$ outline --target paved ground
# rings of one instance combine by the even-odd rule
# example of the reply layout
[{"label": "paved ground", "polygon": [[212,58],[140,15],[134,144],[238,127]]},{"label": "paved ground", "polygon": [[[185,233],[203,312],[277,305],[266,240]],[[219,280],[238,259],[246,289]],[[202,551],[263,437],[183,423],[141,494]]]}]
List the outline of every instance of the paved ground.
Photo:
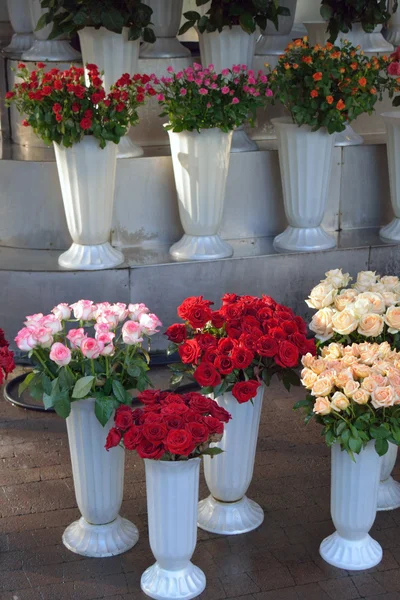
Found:
[{"label": "paved ground", "polygon": [[[318,428],[303,425],[299,414],[292,411],[294,398],[275,384],[266,393],[254,477],[249,493],[265,510],[265,523],[256,531],[242,536],[222,537],[199,532],[199,541],[193,561],[206,572],[208,585],[200,600],[350,600],[358,598],[400,600],[400,511],[378,514],[372,533],[384,548],[384,560],[378,567],[367,572],[351,573],[333,568],[323,562],[318,553],[319,542],[333,530],[329,512],[329,454],[321,439]],[[101,560],[85,559],[71,553],[61,545],[61,536],[65,526],[78,517],[74,495],[65,424],[56,415],[27,412],[0,401],[0,600],[144,600],[139,584],[141,572],[153,562],[147,538],[144,470],[141,460],[133,454],[127,457],[125,495],[121,513],[136,523],[141,533],[139,544],[125,555]],[[206,488],[202,479],[200,496],[205,498]]]}]

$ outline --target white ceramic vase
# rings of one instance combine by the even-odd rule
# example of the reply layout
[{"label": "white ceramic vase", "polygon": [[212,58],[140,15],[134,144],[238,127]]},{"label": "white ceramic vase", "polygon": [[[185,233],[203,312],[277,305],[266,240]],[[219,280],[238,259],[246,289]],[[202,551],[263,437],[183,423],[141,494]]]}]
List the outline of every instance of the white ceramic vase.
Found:
[{"label": "white ceramic vase", "polygon": [[[213,64],[216,72],[219,73],[225,68],[230,68],[234,65],[240,64],[252,68],[254,59],[255,47],[258,33],[248,34],[239,26],[235,26],[230,29],[226,28],[219,32],[218,31],[209,33],[199,34],[199,38],[201,62],[204,67]],[[249,138],[243,126],[234,131],[231,148],[231,152],[245,152],[258,150],[257,144]]]},{"label": "white ceramic vase", "polygon": [[112,417],[103,429],[97,418],[94,409],[95,399],[73,401],[70,415],[66,420],[76,498],[82,518],[68,526],[63,535],[63,543],[70,550],[83,556],[100,558],[118,555],[132,548],[138,540],[139,535],[136,526],[119,515],[123,497],[125,451],[119,446],[105,451],[106,436],[114,423]]},{"label": "white ceramic vase", "polygon": [[145,459],[149,538],[151,549],[157,562],[144,572],[141,579],[141,587],[144,593],[157,600],[187,600],[197,597],[205,589],[206,581],[204,573],[190,561],[195,549],[197,540],[197,508],[199,489],[199,476],[200,458],[190,459],[191,460],[171,462]]},{"label": "white ceramic vase", "polygon": [[397,47],[400,43],[400,8],[394,13],[392,12],[393,8],[394,0],[390,0],[390,10],[392,13],[385,35],[385,39],[395,47]]},{"label": "white ceramic vase", "polygon": [[274,249],[279,251],[307,252],[324,250],[336,247],[335,241],[324,230],[321,225],[324,215],[326,204],[335,136],[329,135],[326,129],[322,128],[314,133],[310,127],[305,125],[299,127],[289,118],[271,119],[276,130],[285,210],[286,216],[289,224],[285,231],[274,239]]},{"label": "white ceramic vase", "polygon": [[381,469],[379,489],[378,490],[378,500],[377,511],[393,510],[400,507],[400,483],[394,480],[391,474],[396,462],[398,451],[398,446],[389,442],[389,451],[383,456]]},{"label": "white ceramic vase", "polygon": [[107,142],[106,147],[102,150],[97,139],[92,136],[85,136],[81,142],[69,148],[54,144],[57,166],[63,199],[68,228],[73,241],[72,246],[59,257],[59,263],[62,267],[73,270],[96,270],[114,267],[122,263],[124,258],[121,252],[112,247],[110,243],[115,182],[117,146],[111,142]]},{"label": "white ceramic vase", "polygon": [[256,397],[247,403],[239,404],[230,392],[216,398],[217,403],[228,411],[233,418],[226,424],[222,440],[214,446],[221,448],[224,452],[214,457],[204,456],[204,474],[211,496],[199,502],[198,526],[202,529],[214,533],[226,535],[234,535],[244,533],[255,529],[264,521],[264,513],[261,507],[245,495],[252,480],[264,389],[261,385]]},{"label": "white ceramic vase", "polygon": [[153,9],[151,20],[153,24],[153,29],[156,36],[155,44],[143,43],[140,50],[140,58],[175,58],[188,57],[191,55],[190,50],[181,44],[176,37],[179,29],[182,14],[183,0],[145,0],[145,3]]},{"label": "white ceramic vase", "polygon": [[[91,63],[96,64],[104,74],[103,79],[105,88],[107,93],[112,85],[125,73],[132,75],[138,72],[138,60],[139,56],[140,40],[133,41],[129,41],[128,36],[128,28],[124,28],[122,33],[118,34],[108,30],[103,27],[96,29],[93,27],[86,27],[79,31],[79,35],[83,60],[84,64]],[[118,146],[118,158],[128,158],[139,157],[143,155],[143,149],[134,143],[127,134],[120,142]]]},{"label": "white ceramic vase", "polygon": [[77,61],[81,59],[81,54],[72,47],[67,39],[63,36],[54,40],[48,39],[52,29],[52,24],[50,24],[40,30],[36,31],[37,24],[39,20],[48,10],[41,7],[41,0],[30,0],[30,12],[32,27],[34,32],[35,40],[31,48],[23,53],[21,59],[28,61],[67,62],[72,61]]},{"label": "white ceramic vase", "polygon": [[393,51],[393,45],[385,40],[382,34],[382,25],[377,25],[372,33],[368,33],[363,30],[361,23],[352,23],[352,30],[347,33],[339,33],[336,43],[337,45],[341,39],[345,39],[351,42],[354,47],[360,46],[361,50],[368,54],[385,53],[389,53]]},{"label": "white ceramic vase", "polygon": [[176,133],[169,131],[170,142],[173,166],[181,222],[185,233],[181,239],[170,248],[170,253],[175,260],[204,260],[225,258],[232,256],[233,250],[218,234],[222,219],[227,176],[229,167],[232,132],[225,133],[216,128],[203,130],[199,133],[195,131]]},{"label": "white ceramic vase", "polygon": [[278,16],[278,30],[276,30],[274,24],[268,21],[266,29],[260,33],[263,33],[256,45],[255,54],[263,56],[278,56],[283,55],[288,44],[292,41],[291,34],[294,22],[296,12],[297,0],[280,0],[279,6],[290,9],[290,16]]},{"label": "white ceramic vase", "polygon": [[322,542],[320,548],[320,554],[324,560],[335,567],[350,570],[363,570],[374,567],[382,560],[382,547],[368,534],[376,518],[379,479],[381,467],[381,459],[375,451],[375,442],[371,441],[359,454],[354,454],[354,462],[346,451],[342,451],[338,443],[332,445],[331,486],[331,515],[336,531]]},{"label": "white ceramic vase", "polygon": [[362,136],[356,133],[348,123],[346,123],[344,131],[335,134],[335,147],[345,147],[350,146],[361,145],[365,142]]},{"label": "white ceramic vase", "polygon": [[380,236],[384,241],[395,242],[400,242],[400,154],[400,111],[390,111],[381,115],[385,123],[386,129],[386,137],[389,177],[391,201],[392,207],[395,215],[392,221],[387,225],[380,229]]},{"label": "white ceramic vase", "polygon": [[30,12],[30,0],[7,0],[7,4],[10,21],[14,32],[10,44],[2,50],[9,56],[19,58],[23,52],[29,49],[34,42],[34,36],[32,32],[32,26]]},{"label": "white ceramic vase", "polygon": [[327,21],[318,20],[316,21],[305,21],[304,26],[306,27],[310,45],[313,46],[317,44],[324,46],[327,42],[329,37],[329,33],[327,30]]}]

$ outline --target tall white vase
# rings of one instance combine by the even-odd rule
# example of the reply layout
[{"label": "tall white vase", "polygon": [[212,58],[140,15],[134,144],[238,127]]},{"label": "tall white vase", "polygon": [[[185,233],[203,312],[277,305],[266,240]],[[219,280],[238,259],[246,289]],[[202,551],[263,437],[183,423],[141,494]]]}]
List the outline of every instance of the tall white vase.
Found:
[{"label": "tall white vase", "polygon": [[32,32],[32,27],[30,13],[30,0],[7,0],[8,11],[11,24],[14,31],[10,44],[4,48],[3,52],[12,57],[20,57],[23,52],[31,47],[34,42],[34,36]]},{"label": "tall white vase", "polygon": [[143,43],[140,50],[140,58],[175,58],[188,57],[191,55],[190,50],[181,44],[176,37],[179,29],[182,14],[183,0],[145,0],[145,3],[152,8],[153,12],[151,19],[156,37],[155,44]]},{"label": "tall white vase", "polygon": [[274,246],[277,251],[309,252],[335,248],[335,241],[324,230],[321,225],[325,211],[332,160],[332,153],[335,141],[335,135],[329,135],[326,129],[322,128],[314,133],[310,127],[305,125],[299,127],[289,118],[271,119],[277,133],[279,157],[285,209],[286,216],[289,224],[285,231],[274,239]]},{"label": "tall white vase", "polygon": [[[400,43],[400,8],[394,14],[393,12],[388,25],[385,35],[385,39],[395,47],[397,47]],[[390,11],[392,12],[393,8],[394,0],[390,0]]]},{"label": "tall white vase", "polygon": [[381,469],[379,489],[378,490],[378,499],[377,510],[380,511],[396,509],[400,507],[400,483],[394,480],[391,474],[396,462],[398,451],[398,446],[389,442],[389,451],[383,456]]},{"label": "tall white vase", "polygon": [[320,554],[325,561],[334,566],[348,570],[362,570],[371,568],[379,563],[382,558],[382,547],[368,534],[375,520],[381,464],[381,459],[375,451],[375,442],[371,440],[359,455],[354,454],[355,462],[337,443],[332,446],[331,487],[331,515],[336,531],[322,542],[320,548]]},{"label": "tall white vase", "polygon": [[385,123],[386,129],[386,139],[389,175],[391,202],[394,213],[394,219],[387,225],[380,229],[379,235],[384,241],[395,242],[400,242],[400,148],[400,111],[391,111],[381,115]]},{"label": "tall white vase", "polygon": [[41,0],[30,0],[30,12],[32,24],[32,28],[35,36],[35,40],[31,48],[23,53],[21,59],[28,61],[55,61],[60,62],[77,61],[81,59],[81,54],[72,47],[64,35],[52,41],[48,39],[52,29],[52,24],[50,24],[40,30],[36,31],[37,24],[39,20],[48,10],[41,7]]},{"label": "tall white vase", "polygon": [[263,56],[278,56],[278,57],[284,53],[287,46],[292,40],[291,33],[293,26],[296,12],[297,0],[280,0],[279,5],[281,7],[288,8],[290,11],[290,16],[278,16],[278,30],[276,30],[275,25],[269,21],[265,30],[261,32],[262,36],[258,41],[256,45],[255,54]]},{"label": "tall white vase", "polygon": [[103,151],[99,146],[98,140],[92,136],[85,136],[82,141],[70,148],[54,144],[58,172],[68,227],[73,243],[71,247],[59,257],[59,265],[67,269],[86,270],[94,270],[110,268],[118,265],[124,261],[123,254],[111,246],[110,242],[115,183],[117,145],[108,141]]},{"label": "tall white vase", "polygon": [[247,403],[239,404],[230,392],[216,398],[217,403],[224,408],[231,414],[232,418],[226,425],[222,440],[214,446],[221,448],[224,452],[214,457],[204,456],[204,474],[211,496],[199,502],[198,526],[202,529],[214,533],[226,535],[232,535],[244,533],[255,529],[264,521],[264,513],[261,507],[245,495],[252,480],[259,427],[264,390],[264,386],[261,386],[256,397]]},{"label": "tall white vase", "polygon": [[76,499],[82,518],[68,526],[63,535],[63,543],[69,550],[84,556],[101,558],[120,554],[132,548],[138,540],[139,535],[136,526],[119,515],[123,497],[125,451],[119,446],[106,451],[104,447],[108,433],[114,423],[111,418],[103,429],[95,415],[93,398],[72,402],[70,417],[66,419]]},{"label": "tall white vase", "polygon": [[218,259],[232,256],[233,250],[218,234],[222,220],[227,177],[229,166],[232,132],[225,133],[216,128],[200,130],[201,132],[186,132],[176,133],[169,131],[172,159],[178,199],[180,218],[185,234],[181,239],[170,248],[170,254],[177,260],[197,260]]},{"label": "tall white vase", "polygon": [[[79,31],[79,35],[83,60],[84,64],[90,63],[95,64],[99,67],[100,71],[104,71],[103,80],[107,93],[111,86],[125,73],[132,75],[138,72],[138,64],[140,40],[129,41],[128,36],[129,28],[124,28],[121,34],[114,33],[103,27],[96,29],[93,27],[86,27]],[[143,156],[143,149],[132,141],[127,134],[120,142],[118,146],[118,158],[128,158]]]},{"label": "tall white vase", "polygon": [[157,562],[144,572],[141,579],[141,587],[145,594],[157,600],[188,600],[197,596],[205,589],[206,581],[204,573],[190,561],[195,549],[197,540],[197,508],[199,489],[199,476],[200,458],[183,461],[170,462],[145,459],[147,502],[150,546]]},{"label": "tall white vase", "polygon": [[[258,34],[255,32],[249,35],[239,26],[234,26],[230,29],[226,28],[219,32],[215,32],[199,34],[200,51],[201,61],[204,67],[213,64],[216,72],[219,73],[225,68],[230,68],[234,65],[240,64],[252,68],[254,59],[255,47]],[[231,152],[245,152],[258,150],[257,144],[249,138],[243,126],[234,131],[231,148]]]}]

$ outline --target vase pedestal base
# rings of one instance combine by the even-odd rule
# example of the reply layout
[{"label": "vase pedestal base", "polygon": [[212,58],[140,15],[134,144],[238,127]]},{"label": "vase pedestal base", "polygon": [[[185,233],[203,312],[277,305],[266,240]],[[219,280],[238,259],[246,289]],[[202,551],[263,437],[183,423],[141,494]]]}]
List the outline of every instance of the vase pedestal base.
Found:
[{"label": "vase pedestal base", "polygon": [[63,535],[62,540],[65,546],[71,551],[77,554],[88,557],[101,558],[114,556],[125,552],[133,547],[137,542],[139,538],[139,534],[135,525],[126,519],[119,516],[113,522],[103,525],[91,525],[82,517],[77,521],[68,526]]},{"label": "vase pedestal base", "polygon": [[33,33],[14,33],[11,40],[10,44],[4,48],[2,52],[9,57],[21,57],[22,53],[30,49],[32,46],[35,40]]},{"label": "vase pedestal base", "polygon": [[73,243],[67,251],[60,255],[58,261],[60,266],[66,269],[73,270],[99,270],[108,268],[112,268],[119,265],[124,262],[124,256],[120,251],[112,247],[110,243],[106,243],[95,245],[84,245]]},{"label": "vase pedestal base", "polygon": [[394,480],[390,475],[389,478],[384,481],[380,481],[378,492],[378,500],[377,511],[393,510],[400,507],[400,483]]},{"label": "vase pedestal base", "polygon": [[320,546],[320,555],[326,562],[338,568],[349,570],[363,570],[371,568],[379,564],[382,559],[382,549],[378,542],[369,535],[360,540],[348,540],[343,538],[336,532],[324,539]]},{"label": "vase pedestal base", "polygon": [[170,570],[164,569],[156,562],[153,566],[149,567],[143,574],[141,578],[141,588],[146,595],[156,600],[189,600],[198,596],[204,591],[206,584],[206,578],[203,572],[196,566],[190,562],[186,567],[178,570]]},{"label": "vase pedestal base", "polygon": [[400,218],[395,217],[389,224],[385,226],[380,229],[379,234],[382,240],[390,242],[400,242]]},{"label": "vase pedestal base", "polygon": [[264,512],[259,505],[245,496],[240,500],[236,502],[225,503],[217,500],[211,496],[199,502],[198,515],[198,526],[202,529],[209,532],[224,535],[235,535],[245,533],[253,530],[260,526],[264,519]]},{"label": "vase pedestal base", "polygon": [[343,147],[361,145],[364,143],[363,137],[355,132],[350,125],[346,124],[346,127],[344,131],[335,134],[335,147]]},{"label": "vase pedestal base", "polygon": [[77,61],[81,61],[81,53],[73,49],[68,40],[35,40],[31,48],[23,52],[21,59],[28,61],[64,62]]},{"label": "vase pedestal base", "polygon": [[241,126],[236,129],[233,132],[231,148],[231,152],[251,152],[259,150],[258,145],[251,139],[249,137],[243,126]]},{"label": "vase pedestal base", "polygon": [[336,247],[336,242],[329,234],[325,232],[321,226],[317,227],[304,228],[288,226],[284,232],[276,237],[275,238],[273,243],[274,249],[278,252],[284,251],[303,252],[308,252],[326,250],[331,249]]},{"label": "vase pedestal base", "polygon": [[184,234],[182,238],[170,248],[170,254],[174,259],[179,261],[190,260],[204,260],[228,258],[233,255],[233,250],[230,245],[221,239],[218,235],[202,236],[196,236]]},{"label": "vase pedestal base", "polygon": [[133,142],[128,135],[123,136],[118,145],[118,149],[117,158],[137,158],[143,156],[144,153],[143,148]]}]

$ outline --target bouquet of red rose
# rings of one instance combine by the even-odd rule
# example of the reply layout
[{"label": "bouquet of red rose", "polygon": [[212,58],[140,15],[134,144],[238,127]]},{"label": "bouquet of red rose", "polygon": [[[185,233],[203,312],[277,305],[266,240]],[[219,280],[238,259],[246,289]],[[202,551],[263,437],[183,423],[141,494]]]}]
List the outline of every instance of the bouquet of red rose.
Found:
[{"label": "bouquet of red rose", "polygon": [[4,331],[0,327],[0,385],[2,385],[7,378],[10,373],[15,369],[14,357],[14,353],[8,348],[9,344],[5,337]]},{"label": "bouquet of red rose", "polygon": [[178,351],[182,362],[170,366],[174,374],[172,380],[173,385],[179,383],[186,374],[192,375],[202,388],[202,393],[214,393],[214,398],[230,391],[239,403],[247,402],[256,396],[258,387],[263,383],[269,385],[272,376],[276,374],[288,390],[291,385],[299,385],[300,381],[294,370],[299,364],[301,357],[309,352],[314,355],[316,351],[314,340],[306,338],[307,327],[303,319],[295,315],[291,309],[278,303],[270,297],[265,295],[261,298],[250,296],[239,296],[235,294],[225,294],[222,300],[222,307],[218,310],[210,309],[213,303],[200,297],[188,297],[178,308],[178,314],[186,323],[170,325],[165,334],[172,343],[167,351],[171,354]]},{"label": "bouquet of red rose", "polygon": [[222,438],[224,426],[231,418],[230,414],[213,400],[195,392],[183,394],[164,392],[157,390],[141,392],[137,399],[144,404],[144,408],[138,408],[134,410],[128,406],[120,406],[115,413],[115,426],[109,432],[105,446],[107,450],[122,443],[127,450],[136,450],[141,458],[167,460],[171,461],[195,458],[205,455],[213,456],[222,452],[219,448],[210,447],[211,443],[219,442]]}]

